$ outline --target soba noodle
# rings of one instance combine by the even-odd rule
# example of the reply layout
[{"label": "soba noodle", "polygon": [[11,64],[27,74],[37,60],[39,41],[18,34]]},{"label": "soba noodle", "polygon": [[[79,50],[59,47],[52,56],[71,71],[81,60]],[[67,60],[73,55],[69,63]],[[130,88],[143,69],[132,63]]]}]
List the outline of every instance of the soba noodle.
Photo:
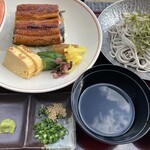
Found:
[{"label": "soba noodle", "polygon": [[[142,72],[150,72],[150,28],[150,14],[147,20],[149,21],[145,23],[147,23],[148,23],[147,27],[144,29],[143,25],[145,22],[144,23],[141,16],[140,18],[137,13],[133,13],[135,14],[128,14],[124,16],[130,17],[125,20],[114,25],[110,28],[109,32],[111,36],[110,49],[111,47],[110,55],[126,67],[132,67],[136,69],[137,71]],[[135,21],[136,20],[133,20],[138,16],[141,24],[142,24],[142,28],[140,24],[137,24],[141,27],[139,28],[135,28],[138,26],[132,25]],[[132,17],[131,19],[131,15],[135,15],[137,16],[133,19]],[[135,37],[137,34],[139,37]],[[142,36],[143,36],[144,34],[144,38]],[[145,37],[146,34],[146,39]],[[142,38],[142,40],[140,39],[141,38]],[[138,39],[139,41],[136,40]],[[148,32],[147,30],[148,28]]]}]

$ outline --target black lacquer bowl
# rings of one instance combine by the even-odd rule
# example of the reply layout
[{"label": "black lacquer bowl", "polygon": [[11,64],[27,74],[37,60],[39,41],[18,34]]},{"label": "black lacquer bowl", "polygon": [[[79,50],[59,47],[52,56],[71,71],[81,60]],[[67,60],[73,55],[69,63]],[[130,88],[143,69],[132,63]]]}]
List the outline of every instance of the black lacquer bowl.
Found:
[{"label": "black lacquer bowl", "polygon": [[[111,144],[124,144],[132,142],[137,140],[144,136],[148,132],[150,124],[149,112],[150,100],[150,92],[149,88],[145,82],[141,78],[131,71],[125,68],[119,66],[111,65],[98,65],[88,70],[79,77],[75,82],[72,89],[71,96],[71,103],[73,112],[76,120],[80,127],[88,134],[92,137],[100,141]],[[116,132],[121,131],[121,127],[128,124],[127,120],[130,120],[130,125],[122,132]],[[94,87],[96,85],[101,86],[96,89],[89,91],[90,87]],[[122,97],[115,97],[118,90],[120,94],[121,92]],[[84,93],[87,93],[87,96],[84,100],[83,98]],[[123,116],[120,115],[123,111],[127,114]],[[118,107],[110,108],[116,103]],[[101,95],[101,97],[97,98],[97,94]],[[109,103],[104,104],[108,99]],[[107,115],[108,113],[111,114],[111,117]],[[124,101],[120,100],[125,97]],[[126,101],[129,105],[126,105]],[[113,129],[115,132],[111,132]],[[121,109],[120,113],[118,110]]]}]

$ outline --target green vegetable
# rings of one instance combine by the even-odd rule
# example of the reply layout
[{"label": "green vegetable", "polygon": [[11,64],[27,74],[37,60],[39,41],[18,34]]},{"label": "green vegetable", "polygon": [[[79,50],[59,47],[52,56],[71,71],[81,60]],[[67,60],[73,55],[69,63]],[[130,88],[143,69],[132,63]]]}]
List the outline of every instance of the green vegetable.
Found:
[{"label": "green vegetable", "polygon": [[52,144],[56,142],[60,139],[63,139],[66,134],[68,134],[68,132],[66,128],[59,122],[57,121],[53,121],[52,119],[48,118],[48,114],[47,107],[43,105],[42,104],[38,111],[38,117],[42,117],[43,114],[44,118],[40,121],[42,122],[36,122],[33,127],[34,131],[35,129],[34,138],[35,138],[41,141],[41,143],[45,145],[46,144]]},{"label": "green vegetable", "polygon": [[61,54],[54,51],[42,51],[44,52],[39,52],[37,53],[41,58],[43,61],[43,67],[44,65],[43,70],[52,70],[57,67],[56,59],[59,58],[63,61],[67,61],[65,60],[65,56]]},{"label": "green vegetable", "polygon": [[140,52],[142,54],[147,51],[150,47],[150,14],[133,13],[128,13],[124,15],[125,19],[125,22],[127,26],[131,32],[132,40],[136,47],[139,53]]},{"label": "green vegetable", "polygon": [[16,127],[16,123],[12,120],[8,118],[8,119],[3,120],[0,124],[0,133],[14,133]]},{"label": "green vegetable", "polygon": [[67,131],[59,122],[55,122],[52,120],[48,118],[44,118],[44,119],[41,120],[43,121],[35,123],[33,129],[34,127],[35,133],[34,137],[40,140],[42,144],[52,144],[56,142],[60,139],[63,139],[67,132]]},{"label": "green vegetable", "polygon": [[47,107],[43,105],[42,104],[38,111],[38,116],[36,117],[41,118],[43,114],[44,115],[46,116],[47,114]]}]

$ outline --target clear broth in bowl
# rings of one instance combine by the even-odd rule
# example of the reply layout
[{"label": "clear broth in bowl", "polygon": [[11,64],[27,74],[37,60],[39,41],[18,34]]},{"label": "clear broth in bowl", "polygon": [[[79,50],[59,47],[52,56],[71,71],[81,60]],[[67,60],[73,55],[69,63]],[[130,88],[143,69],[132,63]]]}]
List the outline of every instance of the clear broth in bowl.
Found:
[{"label": "clear broth in bowl", "polygon": [[101,84],[96,84],[89,87],[84,90],[80,97],[79,102],[79,110],[80,116],[85,125],[92,131],[96,133],[97,134],[105,136],[110,136],[112,137],[121,135],[128,131],[132,125],[134,121],[135,113],[134,106],[130,97],[121,89],[120,88],[113,85],[112,84],[100,83]]}]

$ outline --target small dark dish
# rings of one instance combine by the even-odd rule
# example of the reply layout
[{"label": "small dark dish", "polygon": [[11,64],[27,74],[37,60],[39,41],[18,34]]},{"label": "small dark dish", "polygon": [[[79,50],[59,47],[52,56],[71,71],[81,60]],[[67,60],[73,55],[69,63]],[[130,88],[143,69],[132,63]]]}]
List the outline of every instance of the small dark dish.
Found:
[{"label": "small dark dish", "polygon": [[[149,128],[149,105],[150,96],[149,89],[145,82],[139,77],[135,74],[129,70],[119,66],[111,65],[100,65],[92,68],[88,70],[77,79],[74,84],[72,89],[71,98],[72,109],[76,120],[83,130],[91,136],[96,139],[103,142],[111,144],[123,144],[132,142],[137,140],[142,137],[148,132]],[[93,95],[88,93],[89,87],[94,87],[92,86],[99,85],[98,89],[102,89],[105,91],[99,90],[101,91],[96,92],[97,89],[94,89],[93,92],[95,94],[90,100],[89,96]],[[81,99],[86,91],[88,96],[86,99]],[[111,119],[106,114],[109,112],[112,114]],[[123,112],[127,113],[127,115],[121,116],[120,114]],[[117,93],[121,94],[121,97],[115,97]],[[109,100],[109,103],[101,103],[105,100]],[[120,107],[116,107],[112,108],[111,106],[116,104]],[[97,99],[97,94],[98,93],[102,96]],[[111,134],[111,130],[115,128],[117,129],[112,132]],[[93,125],[95,121],[97,123],[94,127]],[[94,119],[95,116],[98,116],[98,119]],[[124,100],[121,102],[121,100],[123,96]],[[109,130],[112,124],[113,128]],[[130,116],[129,119],[125,117]],[[124,103],[126,101],[128,105]],[[111,113],[116,111],[117,113]],[[128,126],[122,126],[126,124]],[[118,131],[118,127],[121,127]],[[126,120],[126,123],[123,121]],[[119,112],[119,108],[121,111]],[[85,115],[87,111],[87,115]],[[108,128],[104,127],[108,126]],[[118,120],[120,123],[119,125]],[[106,97],[103,96],[106,95]],[[111,109],[111,111],[108,110]]]},{"label": "small dark dish", "polygon": [[[37,94],[29,95],[31,94],[10,93],[1,93],[0,96],[0,122],[3,120],[8,118],[14,120],[16,124],[15,132],[13,134],[7,133],[0,133],[0,150],[13,150],[30,149],[28,150],[35,149],[53,149],[57,150],[61,148],[62,149],[75,149],[76,141],[75,123],[74,120],[72,113],[70,99],[70,92],[60,92],[54,93],[56,92],[52,92],[50,93]],[[63,125],[69,131],[67,135],[65,135],[64,139],[58,141],[54,144],[50,144],[44,145],[37,139],[35,139],[34,135],[35,131],[34,131],[33,127],[36,122],[41,122],[42,117],[41,119],[37,117],[38,115],[39,109],[41,105],[43,105],[47,106],[52,104],[54,103],[61,103],[64,107],[66,110],[66,117],[61,120]]]}]

